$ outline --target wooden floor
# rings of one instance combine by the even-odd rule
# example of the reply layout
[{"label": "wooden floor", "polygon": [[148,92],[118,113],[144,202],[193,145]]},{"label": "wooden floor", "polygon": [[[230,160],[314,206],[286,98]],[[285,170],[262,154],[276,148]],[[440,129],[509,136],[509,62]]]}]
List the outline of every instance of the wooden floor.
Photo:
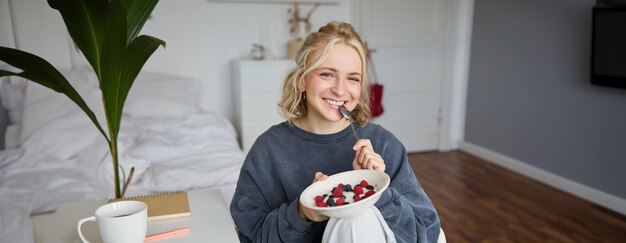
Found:
[{"label": "wooden floor", "polygon": [[436,152],[409,154],[409,160],[418,178],[437,209],[448,243],[475,242],[626,242],[626,217],[608,210],[486,161],[466,153],[454,151],[442,153]]}]

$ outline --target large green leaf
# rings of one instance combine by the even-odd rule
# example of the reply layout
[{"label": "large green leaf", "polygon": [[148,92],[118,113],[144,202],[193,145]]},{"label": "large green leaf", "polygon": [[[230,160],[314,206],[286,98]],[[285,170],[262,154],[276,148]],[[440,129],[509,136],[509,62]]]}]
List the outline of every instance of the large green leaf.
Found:
[{"label": "large green leaf", "polygon": [[111,14],[109,18],[109,27],[107,30],[107,34],[104,40],[104,50],[101,61],[102,67],[102,76],[100,81],[109,131],[111,137],[117,136],[119,129],[121,116],[116,115],[121,113],[125,100],[121,99],[121,78],[122,69],[125,64],[125,60],[127,44],[126,43],[127,32],[126,15],[121,0],[111,0],[110,4],[111,10]]},{"label": "large green leaf", "polygon": [[79,106],[93,122],[107,140],[108,140],[106,134],[98,122],[95,115],[75,89],[71,85],[62,74],[47,61],[35,55],[19,50],[3,47],[0,46],[0,60],[5,62],[12,66],[22,70],[22,72],[12,72],[4,70],[0,70],[0,77],[5,76],[19,76],[40,84],[53,90],[64,94]]},{"label": "large green leaf", "polygon": [[[121,121],[121,117],[124,103],[134,81],[147,60],[159,46],[165,47],[165,42],[157,38],[145,35],[141,35],[134,39],[127,48],[121,72],[118,80],[114,80],[118,85],[106,86],[116,89],[108,91],[112,94],[116,94],[114,99],[112,99],[110,104],[116,108],[110,107],[112,111],[109,114],[110,120],[108,121],[117,126],[108,126],[113,130],[113,134],[117,134]],[[116,122],[111,120],[116,119]]]},{"label": "large green leaf", "polygon": [[101,68],[100,62],[103,49],[103,43],[108,27],[108,23],[107,19],[110,13],[109,0],[48,0],[49,5],[60,12],[69,33],[77,47],[79,48],[100,78]]},{"label": "large green leaf", "polygon": [[132,1],[124,1],[124,8],[126,12],[128,25],[127,43],[130,44],[134,38],[138,36],[140,31],[158,2],[158,0],[136,0]]}]

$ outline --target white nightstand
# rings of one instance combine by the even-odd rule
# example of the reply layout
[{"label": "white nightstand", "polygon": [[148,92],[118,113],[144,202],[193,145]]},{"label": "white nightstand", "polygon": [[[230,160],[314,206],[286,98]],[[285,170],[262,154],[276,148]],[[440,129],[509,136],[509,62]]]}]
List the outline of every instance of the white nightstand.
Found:
[{"label": "white nightstand", "polygon": [[[148,224],[148,235],[167,231],[183,227],[189,227],[191,233],[158,240],[158,242],[239,242],[233,221],[228,209],[224,204],[224,200],[219,190],[200,190],[188,192],[190,209],[192,214],[191,218],[166,221],[154,222]],[[82,218],[92,216],[96,208],[106,203],[106,201],[90,201],[86,202],[67,203],[60,205],[54,215],[53,223],[44,240],[44,243],[57,243],[80,242],[77,233],[76,226],[79,219]],[[83,225],[83,232],[91,242],[101,242],[97,230],[96,222],[88,222]]]},{"label": "white nightstand", "polygon": [[283,80],[289,69],[296,65],[293,60],[235,60],[233,63],[235,86],[235,125],[238,131],[241,146],[245,154],[246,154],[258,136],[264,132],[273,125],[280,123],[285,120],[279,114],[277,104],[280,98]]}]

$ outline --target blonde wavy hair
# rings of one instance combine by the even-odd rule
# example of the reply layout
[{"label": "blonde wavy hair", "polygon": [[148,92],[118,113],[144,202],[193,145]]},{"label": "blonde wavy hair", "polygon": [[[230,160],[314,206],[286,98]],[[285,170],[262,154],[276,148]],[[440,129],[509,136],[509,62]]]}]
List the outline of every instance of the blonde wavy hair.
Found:
[{"label": "blonde wavy hair", "polygon": [[343,22],[330,22],[315,32],[308,35],[296,57],[296,66],[290,70],[283,81],[283,85],[281,98],[278,104],[280,114],[289,122],[302,118],[307,115],[306,97],[299,87],[304,85],[306,75],[320,67],[327,58],[330,51],[336,44],[344,44],[352,47],[356,49],[360,56],[362,63],[361,94],[356,107],[351,111],[354,121],[364,127],[371,118],[369,88],[369,81],[367,73],[367,60],[366,51],[364,43],[358,34],[350,24]]}]

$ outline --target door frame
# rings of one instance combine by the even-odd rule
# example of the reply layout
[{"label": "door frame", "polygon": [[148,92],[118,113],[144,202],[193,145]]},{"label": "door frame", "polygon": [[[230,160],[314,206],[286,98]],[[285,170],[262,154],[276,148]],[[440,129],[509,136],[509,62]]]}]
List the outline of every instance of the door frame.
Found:
[{"label": "door frame", "polygon": [[[445,0],[444,6],[446,10],[445,23],[446,28],[444,40],[444,67],[451,67],[446,70],[442,70],[441,106],[440,119],[440,127],[438,151],[445,151],[459,149],[459,144],[464,138],[465,118],[468,76],[471,45],[471,38],[474,7],[474,0]],[[365,17],[360,15],[360,10],[365,3],[359,0],[350,0],[350,13],[352,22],[357,30],[361,29],[361,20]]]}]

